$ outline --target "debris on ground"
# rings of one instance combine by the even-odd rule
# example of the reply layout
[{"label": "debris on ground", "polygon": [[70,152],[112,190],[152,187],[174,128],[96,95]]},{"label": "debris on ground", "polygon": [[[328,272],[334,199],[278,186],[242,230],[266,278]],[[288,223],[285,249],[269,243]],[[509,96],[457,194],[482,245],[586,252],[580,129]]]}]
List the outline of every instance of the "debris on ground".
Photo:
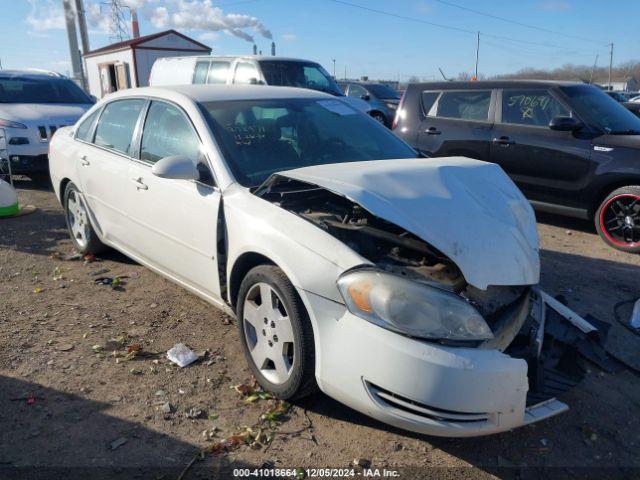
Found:
[{"label": "debris on ground", "polygon": [[[613,307],[613,312],[614,316],[619,323],[637,335],[640,335],[640,299],[632,299],[619,302]],[[633,306],[630,317],[623,317],[619,311],[621,307],[633,304]]]},{"label": "debris on ground", "polygon": [[167,358],[172,362],[183,368],[189,365],[197,360],[198,356],[191,350],[187,346],[182,343],[178,343],[172,348],[167,352]]},{"label": "debris on ground", "polygon": [[199,409],[195,407],[194,407],[190,409],[185,413],[185,417],[189,419],[196,419],[202,417],[203,413],[202,410]]},{"label": "debris on ground", "polygon": [[357,458],[353,460],[353,464],[354,466],[358,466],[362,468],[369,468],[371,464],[371,461],[367,459],[361,458]]},{"label": "debris on ground", "polygon": [[55,281],[61,280],[63,279],[62,274],[62,272],[59,266],[56,266],[53,271],[52,274],[52,279]]},{"label": "debris on ground", "polygon": [[123,445],[127,442],[127,438],[123,437],[121,437],[111,442],[110,445],[111,450],[115,450]]},{"label": "debris on ground", "polygon": [[110,272],[110,269],[108,268],[103,268],[95,270],[94,270],[90,272],[89,273],[90,276],[98,276],[103,275]]},{"label": "debris on ground", "polygon": [[278,401],[275,407],[271,410],[261,415],[261,419],[271,422],[278,422],[283,421],[286,417],[286,415],[291,405],[284,401]]},{"label": "debris on ground", "polygon": [[74,252],[70,254],[65,254],[56,251],[56,252],[51,252],[50,257],[55,260],[70,261],[80,260],[82,257],[82,255],[76,252]]},{"label": "debris on ground", "polygon": [[168,402],[164,402],[166,403],[163,403],[160,409],[165,414],[169,414],[173,412],[174,411],[174,407]]},{"label": "debris on ground", "polygon": [[111,286],[114,290],[122,290],[122,287],[125,283],[118,277],[99,277],[94,280],[95,285]]}]

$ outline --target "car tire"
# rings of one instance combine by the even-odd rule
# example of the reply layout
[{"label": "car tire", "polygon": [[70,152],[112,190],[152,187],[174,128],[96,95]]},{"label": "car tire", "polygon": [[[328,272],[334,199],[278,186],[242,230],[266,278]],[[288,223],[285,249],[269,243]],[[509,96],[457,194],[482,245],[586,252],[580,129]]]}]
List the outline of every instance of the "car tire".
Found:
[{"label": "car tire", "polygon": [[83,196],[76,186],[71,181],[66,186],[63,198],[63,202],[66,224],[72,241],[76,250],[84,255],[91,254],[97,254],[105,250],[106,246],[101,242],[91,224],[88,210]]},{"label": "car tire", "polygon": [[381,124],[386,126],[387,124],[386,117],[380,112],[375,111],[371,113],[371,117],[375,120]]},{"label": "car tire", "polygon": [[594,219],[597,232],[604,241],[613,248],[630,253],[640,253],[640,186],[627,186],[617,189],[610,193],[599,206]]},{"label": "car tire", "polygon": [[315,377],[315,351],[312,327],[306,310],[295,288],[281,269],[273,265],[259,265],[248,272],[240,286],[237,303],[238,327],[242,345],[247,361],[257,381],[263,389],[279,399],[286,400],[295,400],[314,392],[317,388]]}]

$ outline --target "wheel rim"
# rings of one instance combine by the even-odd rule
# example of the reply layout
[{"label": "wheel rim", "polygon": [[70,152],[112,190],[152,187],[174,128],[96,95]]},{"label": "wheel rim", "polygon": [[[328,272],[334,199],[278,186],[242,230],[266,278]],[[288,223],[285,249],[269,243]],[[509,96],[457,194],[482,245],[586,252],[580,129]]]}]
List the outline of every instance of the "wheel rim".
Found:
[{"label": "wheel rim", "polygon": [[87,211],[83,199],[76,191],[72,190],[69,194],[67,202],[67,217],[72,236],[80,247],[84,249],[87,245],[89,236],[89,224]]},{"label": "wheel rim", "polygon": [[616,245],[624,247],[635,247],[640,246],[640,196],[633,194],[622,194],[613,197],[607,201],[601,210],[599,222],[602,231],[608,240]]},{"label": "wheel rim", "polygon": [[374,114],[373,117],[376,121],[382,124],[386,123],[385,122],[384,117],[382,115],[378,114]]},{"label": "wheel rim", "polygon": [[292,325],[287,311],[279,296],[273,288],[267,283],[257,283],[251,287],[244,302],[243,315],[243,326],[248,348],[252,359],[255,365],[266,379],[273,384],[283,384],[290,378],[295,360],[296,352]]}]

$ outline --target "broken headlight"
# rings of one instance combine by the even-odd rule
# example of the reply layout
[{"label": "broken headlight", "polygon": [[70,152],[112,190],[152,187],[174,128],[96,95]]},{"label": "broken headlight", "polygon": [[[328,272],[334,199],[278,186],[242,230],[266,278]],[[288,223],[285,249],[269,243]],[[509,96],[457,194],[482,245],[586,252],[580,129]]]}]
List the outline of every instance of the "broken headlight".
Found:
[{"label": "broken headlight", "polygon": [[458,295],[436,287],[406,279],[402,277],[371,269],[349,272],[338,279],[338,287],[350,312],[381,327],[412,336],[433,339],[466,340],[479,340],[493,338],[493,333],[479,312],[470,304]]}]

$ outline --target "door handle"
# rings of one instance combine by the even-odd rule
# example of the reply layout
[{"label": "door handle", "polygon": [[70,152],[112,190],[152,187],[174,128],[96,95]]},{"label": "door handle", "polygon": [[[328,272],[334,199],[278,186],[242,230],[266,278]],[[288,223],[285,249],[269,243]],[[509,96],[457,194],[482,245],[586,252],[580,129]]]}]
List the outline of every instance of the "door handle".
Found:
[{"label": "door handle", "polygon": [[91,163],[87,160],[87,156],[85,155],[84,155],[80,157],[81,161],[81,165],[84,166],[89,166],[90,164]]},{"label": "door handle", "polygon": [[137,190],[148,190],[148,186],[143,182],[142,177],[135,177],[131,179],[136,185]]},{"label": "door handle", "polygon": [[440,135],[441,133],[442,132],[435,127],[430,127],[424,131],[429,135]]},{"label": "door handle", "polygon": [[498,144],[503,146],[507,146],[515,144],[515,141],[511,140],[508,136],[502,136],[498,138],[493,138],[492,141],[493,143]]}]

